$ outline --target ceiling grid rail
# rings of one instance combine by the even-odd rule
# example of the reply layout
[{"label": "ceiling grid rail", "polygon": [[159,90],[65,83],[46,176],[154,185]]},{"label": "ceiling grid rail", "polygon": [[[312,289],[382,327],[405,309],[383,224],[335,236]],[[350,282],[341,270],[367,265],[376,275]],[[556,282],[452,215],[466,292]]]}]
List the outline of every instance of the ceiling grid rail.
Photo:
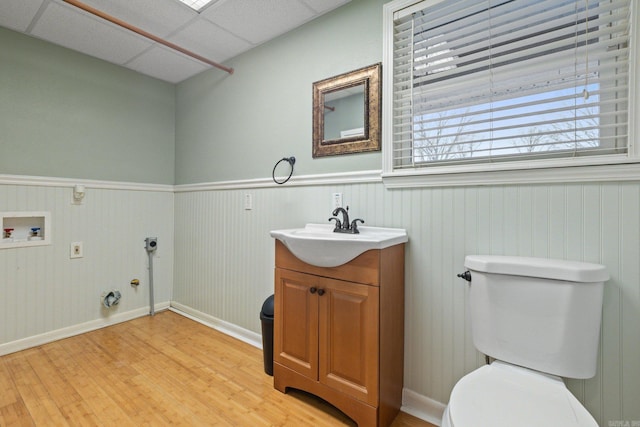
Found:
[{"label": "ceiling grid rail", "polygon": [[183,48],[177,45],[143,30],[115,17],[103,12],[77,0],[64,0],[65,2],[93,15],[133,32],[176,51],[180,52],[199,61],[224,71],[230,74],[234,74],[234,69],[210,60],[189,50]]}]

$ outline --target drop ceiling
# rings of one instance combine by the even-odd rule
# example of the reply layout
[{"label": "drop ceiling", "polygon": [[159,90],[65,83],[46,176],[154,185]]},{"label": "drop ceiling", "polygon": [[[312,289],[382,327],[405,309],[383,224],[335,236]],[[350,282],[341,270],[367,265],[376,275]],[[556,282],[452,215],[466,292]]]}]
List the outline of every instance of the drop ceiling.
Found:
[{"label": "drop ceiling", "polygon": [[[270,40],[347,3],[352,0],[214,0],[199,13],[176,0],[83,0],[85,4],[215,62],[221,63]],[[61,0],[0,0],[0,25],[70,49],[114,63],[153,77],[173,83],[177,83],[212,67],[188,56],[79,9]]]}]

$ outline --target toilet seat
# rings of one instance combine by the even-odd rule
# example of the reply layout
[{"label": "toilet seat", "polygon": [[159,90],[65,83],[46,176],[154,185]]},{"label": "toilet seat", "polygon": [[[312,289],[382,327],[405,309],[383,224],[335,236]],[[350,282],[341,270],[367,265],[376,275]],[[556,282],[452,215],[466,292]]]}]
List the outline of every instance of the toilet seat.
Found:
[{"label": "toilet seat", "polygon": [[499,361],[495,361],[472,372],[461,379],[454,387],[443,420],[443,426],[460,427],[537,427],[541,426],[550,427],[597,427],[595,420],[566,387],[561,378],[545,374]]}]

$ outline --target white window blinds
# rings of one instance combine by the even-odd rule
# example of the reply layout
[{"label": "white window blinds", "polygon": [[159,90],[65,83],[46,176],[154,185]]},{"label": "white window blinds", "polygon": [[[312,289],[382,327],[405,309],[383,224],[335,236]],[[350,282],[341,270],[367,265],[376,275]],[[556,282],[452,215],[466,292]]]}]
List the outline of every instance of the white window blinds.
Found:
[{"label": "white window blinds", "polygon": [[393,169],[462,163],[617,154],[627,153],[629,54],[629,0],[427,0],[394,14],[393,44]]}]

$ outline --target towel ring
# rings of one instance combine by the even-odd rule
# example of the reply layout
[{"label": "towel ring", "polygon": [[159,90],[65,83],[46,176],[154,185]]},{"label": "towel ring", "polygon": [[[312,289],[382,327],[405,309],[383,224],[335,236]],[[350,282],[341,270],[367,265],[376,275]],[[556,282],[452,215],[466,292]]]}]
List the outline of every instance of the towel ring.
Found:
[{"label": "towel ring", "polygon": [[[275,165],[273,169],[272,174],[273,181],[277,184],[283,184],[287,182],[291,177],[293,173],[294,169],[294,165],[296,160],[295,157],[291,156],[293,157],[287,157],[280,159]],[[288,162],[291,168],[290,172],[287,178],[282,181],[278,181],[275,176],[275,172],[278,165],[284,161]]]}]

